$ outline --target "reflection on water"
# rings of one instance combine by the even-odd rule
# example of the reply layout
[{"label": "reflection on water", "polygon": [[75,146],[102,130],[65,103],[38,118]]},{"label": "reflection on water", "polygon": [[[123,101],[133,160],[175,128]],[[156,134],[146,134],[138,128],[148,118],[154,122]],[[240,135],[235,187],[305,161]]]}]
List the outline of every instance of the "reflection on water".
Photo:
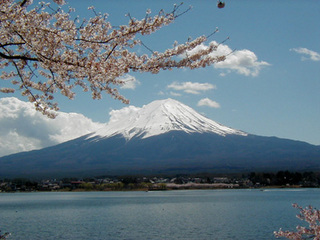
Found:
[{"label": "reflection on water", "polygon": [[231,239],[235,240],[252,239],[275,239],[272,232],[280,228],[293,230],[296,225],[304,223],[294,217],[298,212],[290,205],[295,202],[303,206],[311,204],[316,207],[320,205],[318,201],[320,194],[319,189],[269,189],[264,191],[256,190],[198,190],[151,192],[90,192],[74,193],[70,192],[62,193],[58,192],[50,193],[24,193],[0,194],[0,225],[2,231],[8,231],[12,233],[11,239],[35,240],[36,239],[47,240],[116,239]]}]

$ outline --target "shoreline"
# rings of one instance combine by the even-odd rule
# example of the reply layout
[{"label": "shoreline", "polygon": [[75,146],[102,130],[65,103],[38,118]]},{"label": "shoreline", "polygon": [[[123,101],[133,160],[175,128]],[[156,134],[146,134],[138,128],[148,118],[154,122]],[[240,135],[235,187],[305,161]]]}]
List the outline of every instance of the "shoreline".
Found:
[{"label": "shoreline", "polygon": [[206,184],[200,184],[195,186],[195,184],[175,184],[175,186],[169,186],[166,188],[139,188],[127,189],[125,188],[116,190],[114,189],[105,189],[101,190],[93,189],[84,189],[80,188],[70,189],[48,190],[20,191],[22,190],[12,191],[0,191],[0,193],[18,193],[53,192],[142,192],[163,191],[186,190],[228,190],[245,189],[258,190],[262,191],[270,189],[304,189],[317,188],[319,187],[302,186],[298,185],[284,186],[286,185],[280,186],[275,185],[271,186],[251,187],[239,187],[241,186],[234,187],[228,186],[230,187],[223,186],[225,187],[209,186],[200,186],[203,185],[208,185]]}]

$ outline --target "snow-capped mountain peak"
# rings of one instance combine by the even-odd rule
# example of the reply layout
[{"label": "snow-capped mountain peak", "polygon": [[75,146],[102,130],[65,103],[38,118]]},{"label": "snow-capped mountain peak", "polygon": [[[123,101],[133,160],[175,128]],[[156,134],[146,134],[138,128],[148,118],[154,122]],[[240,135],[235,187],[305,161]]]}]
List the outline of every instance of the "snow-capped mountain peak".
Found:
[{"label": "snow-capped mountain peak", "polygon": [[209,132],[224,136],[228,134],[247,135],[246,133],[222,125],[201,115],[191,108],[178,101],[169,98],[169,99],[154,101],[147,105],[145,105],[141,108],[131,106],[118,110],[111,111],[111,117],[109,122],[102,128],[89,137],[97,137],[106,138],[120,134],[122,134],[128,141],[133,137],[149,138],[148,137],[162,134],[171,131],[183,131],[188,133],[192,133],[196,132],[200,133]]}]

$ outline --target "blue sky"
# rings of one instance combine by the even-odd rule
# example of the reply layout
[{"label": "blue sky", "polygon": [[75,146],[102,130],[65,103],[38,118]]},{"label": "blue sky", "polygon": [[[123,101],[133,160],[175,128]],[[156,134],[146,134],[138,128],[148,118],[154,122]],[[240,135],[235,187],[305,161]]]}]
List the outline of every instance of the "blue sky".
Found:
[{"label": "blue sky", "polygon": [[[129,73],[136,81],[135,85],[119,91],[130,100],[130,104],[139,107],[157,99],[173,98],[191,107],[208,117],[222,124],[254,134],[266,136],[274,136],[304,141],[320,146],[320,14],[320,0],[283,0],[279,1],[271,0],[226,0],[226,8],[218,9],[214,0],[184,1],[183,9],[193,6],[192,10],[177,19],[175,23],[162,29],[155,34],[142,39],[151,50],[162,51],[172,46],[175,40],[183,44],[189,37],[194,38],[201,35],[208,35],[218,27],[220,31],[208,40],[220,42],[230,37],[222,46],[221,52],[236,49],[233,54],[229,55],[225,63],[197,70],[181,70],[165,71],[155,75],[151,74]],[[93,1],[83,0],[69,0],[69,5],[75,9],[80,18],[88,18],[93,15],[87,8],[94,5],[96,11],[109,13],[109,19],[113,26],[127,23],[128,19],[124,14],[128,13],[137,18],[143,18],[148,8],[155,14],[161,9],[171,12],[174,3],[181,3],[169,0],[97,0]],[[127,106],[105,95],[102,100],[91,100],[91,94],[79,92],[73,101],[57,95],[61,111],[67,113],[73,112],[81,114],[95,122],[108,122],[110,110]],[[27,101],[18,92],[14,94],[0,94],[0,98],[15,97]],[[146,49],[142,47],[138,50],[147,53]]]}]

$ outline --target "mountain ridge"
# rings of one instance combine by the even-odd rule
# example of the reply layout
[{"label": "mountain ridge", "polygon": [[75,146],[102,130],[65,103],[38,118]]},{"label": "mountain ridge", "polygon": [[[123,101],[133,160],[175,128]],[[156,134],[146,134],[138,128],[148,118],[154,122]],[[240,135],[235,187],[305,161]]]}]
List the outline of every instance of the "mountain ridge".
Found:
[{"label": "mountain ridge", "polygon": [[189,107],[173,99],[170,98],[162,100],[157,100],[145,105],[141,108],[132,108],[128,107],[126,111],[122,114],[118,111],[118,115],[115,119],[111,118],[108,124],[103,128],[94,133],[91,137],[99,136],[105,138],[119,134],[121,134],[128,140],[135,136],[139,136],[145,138],[175,130],[189,132],[189,133],[196,132],[213,132],[220,135],[234,134],[243,135],[247,135],[244,132],[227,127],[201,115]]},{"label": "mountain ridge", "polygon": [[296,171],[320,171],[320,147],[305,142],[274,137],[267,137],[254,135],[230,128],[222,125],[202,116],[189,107],[174,100],[162,100],[153,102],[141,108],[129,108],[115,111],[107,128],[60,144],[43,149],[9,155],[0,158],[0,177],[20,177],[25,176],[52,177],[85,176],[135,174],[166,174],[211,173],[218,173],[291,170]]}]

